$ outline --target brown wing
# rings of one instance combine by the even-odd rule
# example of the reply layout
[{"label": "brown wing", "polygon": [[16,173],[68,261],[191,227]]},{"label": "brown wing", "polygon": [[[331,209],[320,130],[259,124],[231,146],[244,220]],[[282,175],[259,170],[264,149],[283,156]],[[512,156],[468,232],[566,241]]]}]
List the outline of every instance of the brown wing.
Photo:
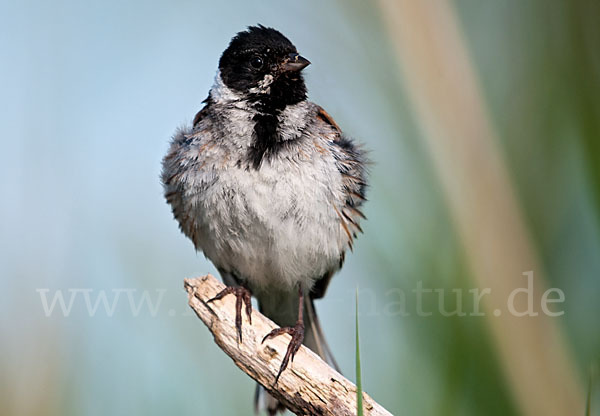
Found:
[{"label": "brown wing", "polygon": [[203,102],[205,105],[195,116],[193,122],[193,127],[196,127],[199,122],[206,116],[211,100],[209,95]]},{"label": "brown wing", "polygon": [[[208,104],[195,115],[193,128],[186,128],[178,129],[173,138],[167,155],[163,158],[161,177],[164,189],[165,198],[170,205],[174,216],[178,222],[181,230],[187,236],[197,245],[198,239],[194,218],[190,216],[184,191],[185,183],[189,181],[190,173],[198,174],[204,164],[197,151],[194,157],[189,150],[191,146],[197,146],[197,142],[201,140],[203,134],[199,126],[208,113]],[[209,186],[208,181],[202,181],[201,185],[205,187]],[[197,147],[200,151],[208,145],[204,144]]]},{"label": "brown wing", "polygon": [[[333,147],[332,152],[335,158],[337,167],[342,176],[343,192],[345,196],[344,204],[340,207],[333,206],[340,220],[341,225],[348,238],[348,246],[352,249],[353,240],[362,230],[360,223],[360,219],[366,219],[360,208],[366,200],[367,178],[366,166],[369,164],[365,151],[342,133],[341,129],[329,114],[322,108],[318,106],[317,118],[331,127],[334,131]],[[319,298],[323,296],[332,277],[337,269],[328,272],[316,282],[310,295],[314,298]],[[339,265],[340,269],[344,261],[344,253],[341,254]]]},{"label": "brown wing", "polygon": [[317,107],[318,111],[317,112],[317,116],[320,120],[333,127],[337,132],[340,136],[342,133],[341,129],[339,126],[331,116],[330,114],[325,111],[322,107],[318,106]]}]

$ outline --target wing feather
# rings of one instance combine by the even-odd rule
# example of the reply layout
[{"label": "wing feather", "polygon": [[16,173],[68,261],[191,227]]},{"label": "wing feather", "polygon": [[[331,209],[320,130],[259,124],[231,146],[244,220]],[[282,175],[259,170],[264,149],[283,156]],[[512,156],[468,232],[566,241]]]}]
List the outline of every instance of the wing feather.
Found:
[{"label": "wing feather", "polygon": [[[331,131],[332,141],[331,151],[336,161],[336,166],[342,177],[342,187],[343,201],[341,205],[333,207],[340,221],[340,226],[348,238],[348,247],[351,251],[353,247],[353,241],[357,234],[362,232],[360,221],[366,219],[360,208],[366,200],[367,180],[367,167],[369,162],[365,151],[351,139],[344,135],[339,126],[329,114],[322,108],[317,106],[317,119],[322,123],[324,127]],[[336,269],[328,272],[316,282],[311,294],[312,298],[319,298],[323,296]],[[341,268],[346,254],[342,252],[338,269]]]}]

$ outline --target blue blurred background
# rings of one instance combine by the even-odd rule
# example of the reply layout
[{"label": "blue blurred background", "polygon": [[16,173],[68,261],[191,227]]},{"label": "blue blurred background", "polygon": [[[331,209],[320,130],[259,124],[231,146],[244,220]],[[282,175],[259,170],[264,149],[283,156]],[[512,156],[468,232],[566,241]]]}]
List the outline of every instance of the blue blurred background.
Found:
[{"label": "blue blurred background", "polygon": [[[343,373],[354,379],[354,291],[360,287],[363,387],[393,414],[442,415],[530,415],[521,402],[486,318],[434,315],[427,317],[401,316],[398,291],[410,293],[419,281],[429,288],[472,288],[478,286],[441,180],[410,94],[393,30],[383,2],[289,2],[119,1],[27,0],[0,4],[0,112],[1,145],[0,263],[1,267],[0,336],[0,413],[4,415],[250,414],[254,385],[213,342],[207,330],[188,310],[182,279],[216,271],[177,229],[159,183],[160,162],[175,127],[190,122],[212,84],[220,54],[235,33],[258,22],[281,30],[313,64],[305,71],[310,99],[325,107],[347,133],[363,142],[374,158],[365,232],[317,308]],[[564,316],[551,319],[565,341],[571,371],[564,383],[576,385],[584,402],[589,368],[600,355],[600,187],[600,5],[593,1],[514,1],[449,2],[498,139],[497,146],[548,286],[559,288],[565,292]],[[68,317],[57,307],[47,317],[42,300],[58,293],[75,297]],[[122,292],[112,315],[101,306],[91,317],[83,297],[88,293],[93,302],[103,292],[111,303],[118,290]],[[156,307],[131,311],[128,295],[137,304],[145,292]],[[531,401],[553,401],[562,392],[549,391]],[[407,310],[414,310],[414,297],[407,296]],[[600,414],[598,399],[592,398],[592,410]]]}]

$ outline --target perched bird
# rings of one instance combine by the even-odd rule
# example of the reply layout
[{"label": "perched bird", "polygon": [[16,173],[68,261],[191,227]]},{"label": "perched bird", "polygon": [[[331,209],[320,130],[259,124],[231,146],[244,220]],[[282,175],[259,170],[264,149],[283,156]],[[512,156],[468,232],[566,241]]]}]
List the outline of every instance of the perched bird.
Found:
[{"label": "perched bird", "polygon": [[[313,300],[323,297],[333,274],[341,268],[347,249],[352,249],[353,240],[361,229],[359,222],[364,217],[360,210],[367,186],[365,152],[343,133],[331,116],[321,107],[309,101],[302,71],[310,62],[298,54],[296,47],[277,30],[258,25],[236,34],[222,55],[214,84],[191,126],[179,129],[174,136],[169,150],[163,161],[162,179],[166,198],[181,229],[216,267],[228,287],[210,301],[216,301],[231,293],[237,297],[236,327],[242,343],[242,302],[251,325],[251,294],[257,298],[261,312],[282,327],[266,335],[264,339],[286,333],[293,336],[274,382],[276,382],[302,343],[335,366],[316,315]],[[263,397],[269,414],[275,414],[279,408],[278,401],[257,391]]]}]

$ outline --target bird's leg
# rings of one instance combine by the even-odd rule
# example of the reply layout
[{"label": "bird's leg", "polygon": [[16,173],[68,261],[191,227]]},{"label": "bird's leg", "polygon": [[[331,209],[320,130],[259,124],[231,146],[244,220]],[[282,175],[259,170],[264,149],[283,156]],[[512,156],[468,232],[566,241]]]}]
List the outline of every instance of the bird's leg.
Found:
[{"label": "bird's leg", "polygon": [[292,363],[296,354],[304,339],[303,302],[304,293],[301,286],[299,284],[299,296],[298,319],[294,327],[285,327],[277,328],[273,330],[263,338],[262,342],[270,338],[284,334],[288,334],[292,337],[290,342],[288,345],[286,353],[283,359],[278,373],[275,379],[275,384],[276,384],[282,372],[286,369],[291,357]]},{"label": "bird's leg", "polygon": [[252,325],[251,316],[252,309],[251,298],[251,293],[249,289],[243,286],[228,286],[207,302],[209,303],[221,299],[229,294],[234,294],[236,297],[236,316],[235,323],[238,334],[238,342],[242,343],[242,302],[245,306],[245,311],[249,324]]}]

